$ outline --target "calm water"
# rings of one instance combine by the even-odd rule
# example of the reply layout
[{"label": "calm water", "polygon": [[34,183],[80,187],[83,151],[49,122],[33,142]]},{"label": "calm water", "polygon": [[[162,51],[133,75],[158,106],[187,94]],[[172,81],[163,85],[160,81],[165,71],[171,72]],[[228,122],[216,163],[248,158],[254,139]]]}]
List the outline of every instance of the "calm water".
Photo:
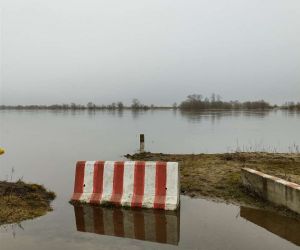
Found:
[{"label": "calm water", "polygon": [[[169,111],[142,112],[134,113],[127,111],[122,113],[116,112],[58,112],[0,111],[0,145],[6,149],[6,154],[0,158],[1,179],[11,179],[11,169],[14,168],[13,179],[23,178],[24,180],[41,183],[57,193],[58,197],[53,204],[54,211],[43,217],[22,223],[21,227],[13,226],[2,227],[0,235],[1,249],[157,249],[297,249],[300,242],[299,223],[293,220],[256,210],[202,200],[182,197],[180,213],[175,215],[155,215],[124,211],[116,212],[104,210],[99,212],[87,207],[92,215],[83,216],[79,210],[68,204],[73,187],[75,161],[89,159],[117,160],[123,159],[122,155],[136,151],[138,147],[138,133],[146,133],[146,149],[155,152],[193,153],[204,152],[227,152],[238,150],[297,151],[300,144],[300,113],[276,112],[210,112],[194,114]],[[135,227],[143,228],[142,235],[133,233]],[[145,218],[133,223],[125,218]],[[162,227],[163,223],[172,224],[172,229]],[[104,224],[99,226],[100,214]],[[154,220],[156,224],[146,223]],[[158,242],[168,242],[164,244]]]}]

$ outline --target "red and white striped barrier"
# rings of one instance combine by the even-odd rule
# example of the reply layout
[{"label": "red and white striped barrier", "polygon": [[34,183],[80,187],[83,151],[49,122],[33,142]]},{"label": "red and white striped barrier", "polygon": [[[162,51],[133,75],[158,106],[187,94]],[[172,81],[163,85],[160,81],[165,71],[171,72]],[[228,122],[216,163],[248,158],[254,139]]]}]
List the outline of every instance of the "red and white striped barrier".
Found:
[{"label": "red and white striped barrier", "polygon": [[178,245],[180,232],[180,215],[179,211],[150,210],[151,209],[144,210],[138,209],[123,209],[117,208],[115,209],[84,205],[74,206],[77,231],[93,233],[103,235],[121,237],[169,244]]},{"label": "red and white striped barrier", "polygon": [[111,204],[132,207],[138,207],[153,208],[169,210],[175,210],[179,204],[179,170],[177,162],[149,162],[127,161],[123,162],[111,161],[77,161],[74,192],[71,200],[77,202],[101,204]]}]

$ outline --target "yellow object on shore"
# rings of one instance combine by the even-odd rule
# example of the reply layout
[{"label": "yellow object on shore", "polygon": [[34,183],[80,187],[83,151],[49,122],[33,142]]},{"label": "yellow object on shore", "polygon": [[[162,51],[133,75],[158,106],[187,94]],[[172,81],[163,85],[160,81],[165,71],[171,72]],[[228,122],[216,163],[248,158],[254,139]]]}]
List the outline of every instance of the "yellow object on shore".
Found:
[{"label": "yellow object on shore", "polygon": [[2,148],[0,148],[0,155],[4,154],[5,152],[6,151]]}]

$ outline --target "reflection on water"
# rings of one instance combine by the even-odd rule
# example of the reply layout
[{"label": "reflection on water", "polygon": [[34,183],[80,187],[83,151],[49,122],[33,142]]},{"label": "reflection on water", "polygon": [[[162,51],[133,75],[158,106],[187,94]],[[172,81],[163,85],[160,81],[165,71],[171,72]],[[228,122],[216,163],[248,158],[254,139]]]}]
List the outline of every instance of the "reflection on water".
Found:
[{"label": "reflection on water", "polygon": [[209,111],[205,110],[207,111],[180,111],[180,114],[187,119],[192,122],[193,121],[198,122],[202,120],[206,120],[208,119],[213,123],[225,117],[232,117],[236,118],[241,117],[247,117],[264,118],[268,116],[272,111],[270,110],[259,110],[255,111],[241,110],[221,110]]},{"label": "reflection on water", "polygon": [[20,221],[19,223],[7,224],[1,225],[0,227],[0,231],[9,232],[10,232],[13,238],[15,238],[17,234],[18,233],[16,233],[18,229],[24,230],[23,226],[22,225]]},{"label": "reflection on water", "polygon": [[[22,222],[24,229],[14,226],[0,227],[0,250],[13,250],[17,249],[28,250],[40,249],[47,250],[79,250],[83,249],[94,250],[104,249],[108,250],[115,249],[126,249],[130,250],[147,249],[160,249],[164,250],[179,249],[194,249],[213,250],[217,249],[232,250],[272,250],[276,249],[295,250],[300,248],[291,241],[296,242],[298,227],[293,226],[293,230],[287,228],[296,222],[286,220],[285,238],[277,237],[279,224],[270,222],[270,231],[265,230],[261,223],[267,217],[277,221],[277,216],[267,213],[260,216],[255,223],[249,222],[251,215],[243,207],[240,215],[240,207],[201,199],[192,199],[185,196],[181,196],[180,216],[163,211],[114,209],[84,206],[74,207],[66,202],[67,198],[62,198],[63,192],[60,192],[54,206],[54,211],[42,217]],[[280,228],[284,228],[281,223]],[[284,217],[280,221],[284,221]]]},{"label": "reflection on water", "polygon": [[74,207],[75,217],[77,230],[81,232],[86,232],[104,235],[129,238],[148,241],[178,245],[180,229],[180,211],[175,212],[171,211],[144,209],[128,209],[99,207],[86,205],[78,205]]},{"label": "reflection on water", "polygon": [[264,228],[269,231],[299,246],[300,246],[300,221],[287,217],[279,215],[275,213],[271,213],[267,211],[244,207],[240,207],[240,216],[253,223],[259,226]]}]

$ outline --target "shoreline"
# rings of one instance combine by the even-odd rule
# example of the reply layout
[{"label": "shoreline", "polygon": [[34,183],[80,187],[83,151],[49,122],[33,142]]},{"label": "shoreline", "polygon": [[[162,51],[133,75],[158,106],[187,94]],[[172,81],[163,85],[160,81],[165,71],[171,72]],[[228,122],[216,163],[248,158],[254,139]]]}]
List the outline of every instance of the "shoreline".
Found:
[{"label": "shoreline", "polygon": [[241,168],[246,167],[250,168],[293,182],[300,184],[300,154],[292,153],[265,153],[261,152],[249,153],[235,153],[213,154],[169,154],[145,152],[143,153],[128,154],[124,156],[131,160],[154,161],[175,161],[179,162],[180,170],[181,194],[196,198],[202,198],[219,202],[223,202],[236,205],[269,210],[287,216],[300,219],[300,215],[293,212],[283,207],[279,207],[269,202],[262,199],[245,188],[242,184],[240,174]]},{"label": "shoreline", "polygon": [[166,106],[145,107],[137,108],[126,107],[122,108],[97,107],[96,108],[80,107],[74,107],[76,108],[68,107],[60,107],[42,106],[38,106],[32,105],[34,106],[0,106],[0,110],[27,110],[31,111],[40,110],[52,110],[57,111],[55,110],[70,111],[86,111],[84,110],[91,111],[127,111],[125,110],[134,111],[169,110],[187,112],[195,112],[218,111],[264,111],[264,112],[281,110],[284,111],[292,111],[299,112],[300,109],[296,108],[288,108],[279,106],[275,107],[265,108],[210,108],[192,109],[176,107],[177,108]]},{"label": "shoreline", "polygon": [[14,182],[0,181],[0,225],[7,224],[17,223],[26,220],[35,218],[44,215],[48,212],[52,210],[50,203],[54,200],[56,196],[55,193],[47,190],[41,185],[35,184],[29,184],[19,180],[20,181]]}]

